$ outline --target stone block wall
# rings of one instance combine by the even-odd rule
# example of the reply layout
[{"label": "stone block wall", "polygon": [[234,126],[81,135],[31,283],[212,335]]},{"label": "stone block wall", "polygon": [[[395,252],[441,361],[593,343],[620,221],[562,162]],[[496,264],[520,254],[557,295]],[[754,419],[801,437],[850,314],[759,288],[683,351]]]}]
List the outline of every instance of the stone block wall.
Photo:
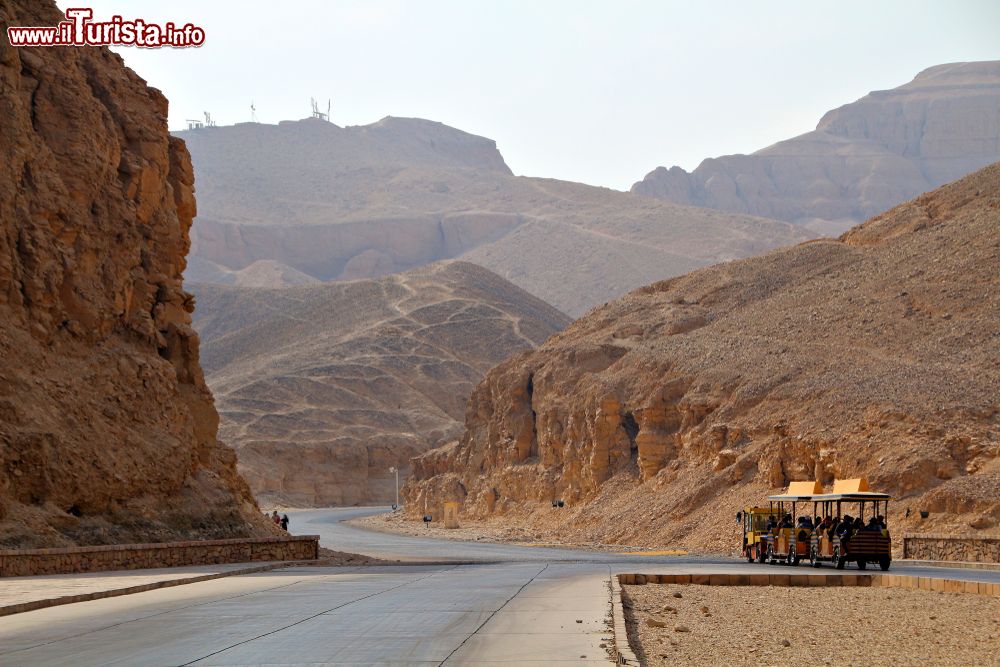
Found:
[{"label": "stone block wall", "polygon": [[992,536],[936,534],[908,534],[903,536],[903,558],[925,560],[1000,563],[1000,535]]},{"label": "stone block wall", "polygon": [[249,538],[140,544],[132,544],[28,550],[0,550],[0,577],[174,567],[179,566],[266,561],[313,560],[318,557],[319,535]]}]

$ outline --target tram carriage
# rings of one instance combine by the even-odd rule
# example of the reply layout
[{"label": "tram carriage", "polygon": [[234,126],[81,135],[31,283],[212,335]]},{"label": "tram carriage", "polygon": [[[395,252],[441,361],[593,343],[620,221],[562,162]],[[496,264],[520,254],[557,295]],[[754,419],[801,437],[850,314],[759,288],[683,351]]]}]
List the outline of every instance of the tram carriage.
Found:
[{"label": "tram carriage", "polygon": [[[820,567],[824,561],[842,570],[848,562],[855,562],[860,569],[866,569],[868,563],[878,563],[882,570],[888,570],[891,563],[891,537],[884,523],[890,495],[870,491],[865,479],[835,480],[833,491],[825,494],[819,481],[792,482],[786,493],[768,497],[768,506],[747,507],[737,513],[737,520],[743,524],[743,556],[750,562],[797,565],[807,558],[813,567]],[[839,533],[831,529],[845,519],[847,509],[858,512],[850,518],[860,518],[863,528]],[[797,515],[800,504],[811,507],[810,520],[800,524]],[[833,526],[821,529],[812,521],[812,517],[833,519]],[[865,526],[866,512],[868,517],[882,517],[880,527]],[[786,526],[779,525],[787,515]]]}]

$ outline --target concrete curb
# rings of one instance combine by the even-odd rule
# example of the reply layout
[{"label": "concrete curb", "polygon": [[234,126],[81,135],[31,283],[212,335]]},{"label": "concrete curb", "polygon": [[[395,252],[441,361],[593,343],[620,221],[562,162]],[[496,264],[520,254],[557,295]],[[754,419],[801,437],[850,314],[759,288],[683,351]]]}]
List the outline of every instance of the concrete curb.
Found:
[{"label": "concrete curb", "polygon": [[629,645],[622,598],[621,575],[612,575],[610,579],[613,637],[616,663],[620,665],[640,665],[639,661]]},{"label": "concrete curb", "polygon": [[623,585],[668,584],[686,584],[724,586],[789,586],[812,587],[839,586],[890,587],[941,592],[965,593],[1000,597],[1000,583],[979,582],[956,579],[875,573],[869,574],[664,574],[644,574],[627,573],[617,575],[618,582]]},{"label": "concrete curb", "polygon": [[237,569],[228,571],[160,581],[117,589],[106,590],[32,601],[0,607],[0,617],[56,606],[139,593],[158,589],[202,582],[232,576],[256,573],[300,565],[303,561],[286,561]]}]

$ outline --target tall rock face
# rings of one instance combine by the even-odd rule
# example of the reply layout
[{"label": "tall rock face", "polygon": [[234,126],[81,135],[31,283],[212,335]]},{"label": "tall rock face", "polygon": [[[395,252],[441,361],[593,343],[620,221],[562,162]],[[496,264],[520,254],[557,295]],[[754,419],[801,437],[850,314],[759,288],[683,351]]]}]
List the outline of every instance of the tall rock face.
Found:
[{"label": "tall rock face", "polygon": [[234,453],[216,439],[218,418],[199,366],[198,339],[189,322],[194,301],[181,289],[189,231],[195,211],[192,167],[183,142],[166,133],[167,100],[123,64],[119,56],[100,48],[14,49],[5,41],[7,25],[54,25],[64,17],[52,2],[0,1],[0,357],[0,545],[37,546],[246,535],[265,530],[247,486],[236,473]]},{"label": "tall rock face", "polygon": [[193,233],[192,262],[185,275],[189,281],[280,287],[303,282],[377,278],[450,258],[477,263],[569,314],[576,315],[639,286],[708,264],[753,254],[813,236],[789,223],[673,204],[605,189],[555,180],[512,176],[493,141],[422,119],[387,118],[371,125],[344,128],[315,118],[272,125],[249,123],[179,132],[190,148],[199,179],[199,217]]},{"label": "tall rock face", "polygon": [[255,289],[236,286],[192,285],[198,299],[195,324],[202,335],[204,364],[222,416],[221,434],[237,449],[240,468],[259,500],[303,506],[322,506],[393,502],[395,481],[389,467],[399,467],[401,480],[409,473],[410,458],[459,435],[466,399],[488,369],[517,352],[535,347],[570,323],[567,316],[480,266],[454,260],[383,278],[279,289]]},{"label": "tall rock face", "polygon": [[[409,511],[438,510],[444,500],[461,500],[467,516],[523,521],[570,538],[633,544],[669,544],[726,550],[738,547],[734,511],[795,480],[867,477],[876,489],[892,493],[894,530],[970,530],[995,527],[1000,519],[1000,198],[1000,162],[874,218],[836,240],[821,240],[713,267],[643,288],[589,313],[535,351],[524,353],[494,368],[471,395],[462,440],[416,459],[414,477],[404,490]],[[566,509],[551,509],[554,499],[566,500]],[[918,510],[930,511],[930,519],[920,520]]]},{"label": "tall rock face", "polygon": [[838,232],[928,190],[961,177],[1000,159],[1000,61],[945,64],[924,70],[909,83],[891,90],[877,91],[826,114],[813,131],[747,155],[732,155],[706,160],[690,174],[679,167],[657,168],[632,187],[632,192],[671,201],[796,222],[822,233]]}]

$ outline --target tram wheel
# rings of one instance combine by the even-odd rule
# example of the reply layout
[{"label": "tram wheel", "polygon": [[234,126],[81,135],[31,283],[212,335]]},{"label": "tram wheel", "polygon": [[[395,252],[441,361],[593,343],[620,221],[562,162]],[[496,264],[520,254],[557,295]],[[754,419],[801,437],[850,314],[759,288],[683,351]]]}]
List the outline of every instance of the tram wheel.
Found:
[{"label": "tram wheel", "polygon": [[845,568],[846,563],[846,559],[842,555],[839,546],[834,548],[832,557],[832,561],[835,568],[841,570]]}]

